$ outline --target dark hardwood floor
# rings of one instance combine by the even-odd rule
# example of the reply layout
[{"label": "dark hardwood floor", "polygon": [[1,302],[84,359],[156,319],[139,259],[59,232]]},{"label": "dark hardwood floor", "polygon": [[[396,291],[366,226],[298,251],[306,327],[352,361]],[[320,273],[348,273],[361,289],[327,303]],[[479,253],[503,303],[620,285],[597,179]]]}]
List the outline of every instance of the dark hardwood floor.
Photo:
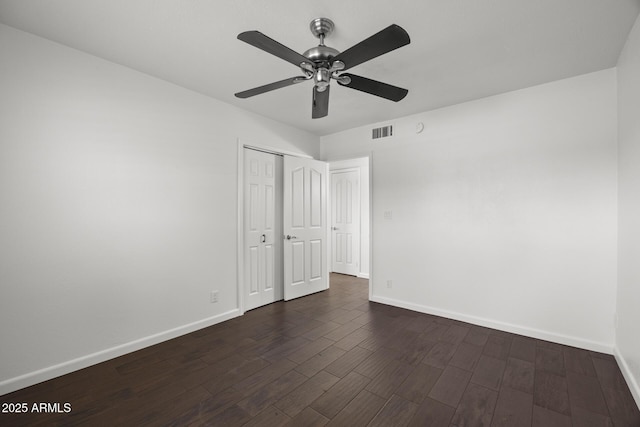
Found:
[{"label": "dark hardwood floor", "polygon": [[330,290],[286,303],[280,302],[248,312],[244,316],[1,397],[1,403],[71,403],[71,412],[60,414],[0,414],[0,426],[102,425],[107,426],[242,426],[320,426],[324,425],[359,426],[574,426],[640,426],[640,414],[613,356],[550,343],[460,322],[369,302],[367,281],[346,276],[332,275]]}]

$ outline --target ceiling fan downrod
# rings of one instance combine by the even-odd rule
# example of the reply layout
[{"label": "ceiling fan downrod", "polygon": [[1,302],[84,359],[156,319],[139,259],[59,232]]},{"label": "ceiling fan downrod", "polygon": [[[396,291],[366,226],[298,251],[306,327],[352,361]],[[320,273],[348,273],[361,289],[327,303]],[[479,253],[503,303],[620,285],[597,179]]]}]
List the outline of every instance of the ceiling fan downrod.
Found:
[{"label": "ceiling fan downrod", "polygon": [[301,64],[302,72],[313,71],[314,84],[318,92],[324,92],[329,85],[332,77],[338,79],[338,72],[346,67],[342,61],[335,61],[331,64],[331,59],[340,53],[337,49],[324,45],[325,38],[333,32],[335,25],[329,18],[316,18],[310,22],[309,26],[312,34],[320,41],[319,45],[309,49],[302,54],[314,63],[310,68],[305,64]]},{"label": "ceiling fan downrod", "polygon": [[327,65],[331,58],[335,57],[341,52],[324,44],[325,38],[330,35],[335,27],[334,23],[327,18],[317,18],[310,22],[310,29],[313,35],[320,40],[320,44],[307,50],[302,54],[304,56],[312,61],[318,66],[326,64]]}]

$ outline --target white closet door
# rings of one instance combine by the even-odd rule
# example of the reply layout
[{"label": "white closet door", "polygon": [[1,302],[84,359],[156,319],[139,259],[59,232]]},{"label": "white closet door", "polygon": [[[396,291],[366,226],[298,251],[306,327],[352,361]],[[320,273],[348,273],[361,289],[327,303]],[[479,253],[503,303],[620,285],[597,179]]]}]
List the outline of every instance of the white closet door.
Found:
[{"label": "white closet door", "polygon": [[282,157],[249,149],[244,149],[244,247],[245,311],[283,299],[282,259]]},{"label": "white closet door", "polygon": [[324,290],[328,288],[327,242],[327,196],[328,164],[316,160],[284,156],[284,207],[283,211],[284,227],[284,299],[288,300]]}]

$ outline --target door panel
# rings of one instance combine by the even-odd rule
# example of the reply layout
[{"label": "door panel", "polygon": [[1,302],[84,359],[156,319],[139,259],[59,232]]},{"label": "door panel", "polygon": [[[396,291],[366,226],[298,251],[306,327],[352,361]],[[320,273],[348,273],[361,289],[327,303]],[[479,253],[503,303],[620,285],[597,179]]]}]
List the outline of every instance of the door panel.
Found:
[{"label": "door panel", "polygon": [[284,156],[284,204],[283,215],[284,223],[283,232],[285,236],[284,243],[284,299],[289,300],[323,290],[328,289],[328,273],[325,244],[327,237],[327,190],[328,168],[326,163],[315,160]]},{"label": "door panel", "polygon": [[281,222],[282,214],[282,158],[275,155],[248,149],[244,149],[245,171],[244,181],[245,231],[245,267],[244,274],[246,285],[244,310],[249,310],[279,300],[283,298],[282,245],[282,226]]},{"label": "door panel", "polygon": [[275,265],[274,252],[274,244],[265,245],[264,258],[264,269],[265,273],[264,292],[273,292],[274,284],[274,269]]},{"label": "door panel", "polygon": [[322,240],[310,240],[310,279],[315,280],[320,279],[322,275],[322,265],[323,249]]},{"label": "door panel", "polygon": [[250,275],[249,279],[250,283],[249,290],[251,296],[258,294],[259,268],[259,264],[258,245],[248,247],[249,253],[249,257]]},{"label": "door panel", "polygon": [[297,168],[290,173],[291,179],[291,227],[298,228],[304,227],[304,175],[305,171],[304,168]]},{"label": "door panel", "polygon": [[326,179],[326,174],[323,174],[315,169],[309,169],[310,181],[310,210],[311,214],[309,223],[312,228],[322,227],[323,223],[323,209],[325,209],[326,202],[322,197],[322,191],[324,187],[322,184],[322,178]]},{"label": "door panel", "polygon": [[360,206],[359,183],[359,170],[350,170],[348,171],[335,171],[331,173],[331,182],[332,188],[331,197],[332,225],[331,229],[332,245],[332,271],[344,274],[357,275],[359,271],[360,245]]},{"label": "door panel", "polygon": [[304,242],[297,241],[291,243],[292,250],[291,265],[291,270],[292,274],[291,279],[291,284],[294,286],[304,284],[305,280],[305,248]]},{"label": "door panel", "polygon": [[250,184],[249,205],[249,213],[250,217],[249,226],[249,230],[253,232],[257,231],[258,227],[259,207],[258,195],[259,189],[259,184]]},{"label": "door panel", "polygon": [[272,231],[274,230],[275,222],[274,224],[275,206],[275,191],[273,185],[266,185],[264,189],[265,191],[264,209],[265,221],[265,230]]}]

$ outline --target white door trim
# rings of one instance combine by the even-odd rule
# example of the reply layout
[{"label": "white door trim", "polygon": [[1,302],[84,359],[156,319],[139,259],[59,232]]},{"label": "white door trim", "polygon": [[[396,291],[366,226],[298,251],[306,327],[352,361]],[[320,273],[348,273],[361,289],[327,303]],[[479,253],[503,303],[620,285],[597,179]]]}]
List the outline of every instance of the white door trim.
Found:
[{"label": "white door trim", "polygon": [[314,158],[304,153],[294,152],[251,142],[238,138],[237,143],[237,209],[236,213],[237,253],[236,257],[237,261],[236,271],[237,279],[236,288],[237,304],[240,316],[245,313],[245,308],[244,293],[245,289],[244,274],[244,171],[244,148],[252,149],[278,155],[287,155],[305,158]]},{"label": "white door trim", "polygon": [[374,201],[373,196],[373,152],[370,152],[367,156],[369,168],[368,166],[369,202],[368,210],[369,220],[369,275],[368,279],[369,287],[369,300],[371,300],[373,296],[373,289],[372,285],[374,278],[374,269],[373,246],[374,242],[373,223],[373,205]]},{"label": "white door trim", "polygon": [[[371,171],[372,167],[372,153],[355,158],[335,160],[329,161],[330,169],[330,176],[335,172],[340,172],[357,171],[359,175],[360,199],[360,250],[359,269],[357,277],[371,280],[371,273],[372,267],[371,263],[372,255],[371,245],[372,231],[371,221],[372,217],[372,175]],[[333,254],[330,253],[328,258],[332,259]],[[329,204],[330,204],[332,197],[329,197]],[[329,207],[332,212],[332,206]],[[330,232],[331,237],[333,237],[332,233]]]},{"label": "white door trim", "polygon": [[[330,173],[334,171],[352,169],[356,167],[354,163],[358,161],[363,161],[367,166],[368,172],[363,172],[362,163],[360,166],[361,188],[361,195],[365,193],[363,181],[366,179],[368,184],[368,189],[367,193],[369,198],[368,209],[361,209],[361,216],[368,215],[368,228],[361,222],[361,237],[367,229],[369,236],[368,252],[361,243],[361,255],[367,251],[369,258],[368,274],[358,274],[358,277],[364,278],[369,280],[369,299],[371,300],[373,293],[374,271],[373,246],[374,242],[373,223],[373,206],[374,202],[373,193],[373,171],[374,153],[369,151],[355,158],[340,158],[331,160],[327,160],[330,166]],[[332,254],[328,254],[330,260]],[[362,258],[361,260],[361,269],[362,267]]]},{"label": "white door trim", "polygon": [[[328,162],[329,166],[329,190],[331,193],[331,177],[332,173],[337,172],[344,172],[357,171],[359,174],[361,179],[362,172],[360,166],[348,166],[342,167],[332,168],[332,164],[336,162]],[[329,271],[333,272],[331,265],[333,257],[332,249],[333,247],[333,234],[330,226],[329,228],[328,233],[329,242],[327,246],[327,257],[329,264]],[[328,215],[328,219],[330,222],[333,207],[332,204],[332,193],[327,198]],[[369,279],[369,277],[364,277],[362,274],[358,273],[357,277]],[[360,214],[363,214],[362,210],[362,206],[360,206]],[[362,233],[362,221],[360,221],[361,231]],[[360,265],[362,260],[358,260]]]},{"label": "white door trim", "polygon": [[[357,178],[356,190],[357,194],[357,211],[358,213],[356,234],[357,238],[354,244],[357,248],[356,250],[357,258],[357,268],[355,272],[355,277],[363,277],[362,272],[362,260],[361,247],[362,240],[361,236],[362,232],[362,217],[364,213],[362,210],[362,200],[361,191],[362,173],[360,165],[352,167],[348,167],[332,169],[329,172],[329,186],[331,195],[328,199],[329,214],[328,219],[330,241],[329,242],[332,252],[337,248],[337,244],[334,240],[336,235],[333,231],[334,222],[334,209],[333,202],[335,197],[333,193],[334,187],[334,176],[339,174],[350,173],[357,173]],[[332,253],[329,259],[330,267],[330,271],[335,272],[334,267],[334,262],[336,258],[336,254]]]}]

